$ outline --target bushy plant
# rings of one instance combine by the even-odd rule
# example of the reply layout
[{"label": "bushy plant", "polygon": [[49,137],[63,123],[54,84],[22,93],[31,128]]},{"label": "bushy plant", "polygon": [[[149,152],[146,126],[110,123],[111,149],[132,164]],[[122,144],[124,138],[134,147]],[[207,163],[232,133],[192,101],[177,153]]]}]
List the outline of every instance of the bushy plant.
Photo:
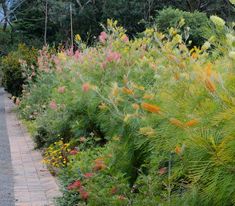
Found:
[{"label": "bushy plant", "polygon": [[33,48],[29,48],[22,44],[20,44],[17,50],[11,52],[6,56],[1,59],[1,68],[0,68],[2,72],[2,82],[5,89],[15,96],[18,96],[22,94],[23,86],[26,82],[27,81],[34,77],[36,72],[35,69],[36,59],[37,55],[37,51]]},{"label": "bushy plant", "polygon": [[[87,47],[77,38],[79,51],[62,51],[55,56],[45,55],[45,59],[39,66],[38,82],[29,84],[28,92],[21,100],[20,111],[27,116],[34,111],[39,111],[33,118],[38,128],[38,133],[42,129],[44,135],[38,138],[44,147],[63,138],[64,143],[73,142],[79,152],[69,158],[68,166],[61,171],[61,176],[64,196],[58,200],[58,205],[88,205],[92,206],[115,205],[201,205],[234,205],[235,190],[232,185],[235,180],[234,171],[234,109],[234,63],[235,59],[234,50],[234,31],[230,31],[225,25],[219,25],[219,32],[213,35],[224,33],[207,42],[201,47],[188,48],[181,35],[171,30],[166,34],[160,33],[154,28],[149,28],[140,37],[130,41],[123,28],[117,26],[117,22],[109,21],[107,31],[100,33],[99,41],[95,47]],[[43,99],[35,98],[35,94],[44,93]],[[215,47],[212,51],[208,52],[211,43]],[[28,113],[26,108],[33,105],[33,109]]]},{"label": "bushy plant", "polygon": [[157,26],[159,30],[165,33],[166,32],[171,28],[175,28],[180,31],[181,31],[183,38],[188,41],[186,42],[192,41],[192,46],[202,46],[204,43],[206,39],[210,38],[213,34],[212,24],[209,19],[205,13],[197,12],[192,13],[180,10],[178,9],[168,8],[160,11],[159,12],[157,16],[155,21]]}]

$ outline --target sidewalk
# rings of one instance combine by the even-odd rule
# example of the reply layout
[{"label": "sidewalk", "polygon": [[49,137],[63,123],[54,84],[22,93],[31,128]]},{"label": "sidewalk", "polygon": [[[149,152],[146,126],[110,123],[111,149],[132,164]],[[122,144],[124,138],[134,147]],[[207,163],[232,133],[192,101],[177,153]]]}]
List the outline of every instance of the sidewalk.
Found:
[{"label": "sidewalk", "polygon": [[42,157],[39,151],[34,151],[34,144],[31,138],[24,127],[22,125],[17,118],[15,113],[13,111],[14,105],[8,98],[6,94],[5,97],[6,119],[8,133],[10,144],[12,162],[14,183],[15,206],[46,206],[53,205],[53,199],[59,195],[60,195],[58,186],[55,179],[49,172],[42,163]]}]

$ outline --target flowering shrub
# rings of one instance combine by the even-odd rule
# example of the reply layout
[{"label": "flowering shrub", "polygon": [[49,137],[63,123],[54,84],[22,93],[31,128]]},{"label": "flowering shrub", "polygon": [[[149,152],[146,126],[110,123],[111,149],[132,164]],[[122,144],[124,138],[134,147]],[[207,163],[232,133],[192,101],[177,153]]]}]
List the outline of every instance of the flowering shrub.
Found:
[{"label": "flowering shrub", "polygon": [[[128,39],[123,28],[117,26],[117,22],[108,21],[108,29],[102,33],[96,46],[87,48],[84,44],[79,51],[62,51],[57,56],[40,55],[39,73],[37,77],[38,81],[29,85],[20,104],[20,112],[22,116],[27,118],[35,112],[34,119],[36,123],[38,135],[34,137],[45,147],[63,138],[63,144],[72,141],[76,144],[80,151],[69,157],[69,161],[66,168],[61,171],[61,177],[64,187],[64,196],[58,200],[58,204],[63,205],[87,204],[92,206],[107,205],[193,205],[231,205],[235,203],[234,177],[234,146],[235,142],[234,117],[234,60],[231,55],[234,50],[234,32],[225,26],[215,33],[215,37],[210,39],[201,47],[195,47],[189,50],[180,34],[171,30],[167,34],[159,33],[155,28],[148,28],[140,37],[133,40]],[[35,94],[42,94],[40,99],[36,98]],[[208,50],[213,44],[213,51]]]},{"label": "flowering shrub", "polygon": [[35,66],[37,55],[37,50],[33,48],[28,48],[24,45],[19,44],[17,51],[14,51],[10,52],[7,56],[1,58],[1,64],[0,68],[2,75],[1,79],[3,85],[12,95],[17,96],[21,95],[23,89],[23,85],[27,83],[27,81],[32,79],[36,76]]}]

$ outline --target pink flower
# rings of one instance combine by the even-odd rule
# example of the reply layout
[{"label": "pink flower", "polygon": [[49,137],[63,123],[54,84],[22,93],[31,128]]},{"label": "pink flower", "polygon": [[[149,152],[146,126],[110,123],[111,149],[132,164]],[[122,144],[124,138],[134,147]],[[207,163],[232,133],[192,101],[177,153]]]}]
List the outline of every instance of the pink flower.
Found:
[{"label": "pink flower", "polygon": [[162,167],[164,168],[160,168],[158,172],[159,174],[160,175],[165,175],[163,174],[167,173],[167,167]]},{"label": "pink flower", "polygon": [[107,59],[106,57],[107,62],[118,62],[121,58],[121,54],[117,52],[115,52],[109,51],[107,55]]},{"label": "pink flower", "polygon": [[52,100],[49,105],[52,110],[56,110],[57,108],[57,103],[53,100]]},{"label": "pink flower", "polygon": [[101,32],[100,37],[99,35],[99,40],[101,43],[105,43],[106,40],[108,36],[106,33],[107,32]]},{"label": "pink flower", "polygon": [[126,43],[129,42],[129,39],[127,35],[125,34],[124,34],[121,39],[122,41]]},{"label": "pink flower", "polygon": [[85,173],[84,176],[85,178],[89,178],[93,177],[93,173]]},{"label": "pink flower", "polygon": [[80,56],[80,54],[79,50],[76,50],[74,56],[75,59],[78,60]]},{"label": "pink flower", "polygon": [[82,86],[83,93],[84,92],[88,92],[90,89],[90,84],[88,83],[84,83]]},{"label": "pink flower", "polygon": [[104,69],[106,68],[107,64],[107,62],[105,61],[101,63],[101,68]]},{"label": "pink flower", "polygon": [[63,87],[59,87],[57,91],[59,91],[57,92],[61,94],[65,92],[65,86],[61,86]]},{"label": "pink flower", "polygon": [[74,52],[74,51],[72,47],[68,50],[67,51],[67,55],[69,56],[73,56]]}]

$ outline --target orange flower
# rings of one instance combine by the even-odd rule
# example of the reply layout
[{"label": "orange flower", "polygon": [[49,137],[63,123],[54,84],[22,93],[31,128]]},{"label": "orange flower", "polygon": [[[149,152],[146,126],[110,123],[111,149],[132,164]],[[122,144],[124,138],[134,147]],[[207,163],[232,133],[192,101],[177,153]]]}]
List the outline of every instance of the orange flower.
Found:
[{"label": "orange flower", "polygon": [[178,154],[182,153],[181,152],[181,147],[180,147],[177,145],[175,149],[175,153]]},{"label": "orange flower", "polygon": [[129,89],[124,87],[122,90],[123,90],[123,93],[131,95],[135,94],[134,93],[133,91]]},{"label": "orange flower", "polygon": [[208,77],[210,77],[212,72],[212,64],[210,63],[209,62],[205,68],[206,73]]},{"label": "orange flower", "polygon": [[191,127],[196,125],[200,122],[198,120],[194,119],[191,120],[185,123],[185,126]]},{"label": "orange flower", "polygon": [[132,104],[133,109],[138,110],[139,109],[139,105],[135,103],[136,104]]},{"label": "orange flower", "polygon": [[212,91],[212,93],[216,91],[216,88],[212,81],[210,79],[206,79],[205,82],[207,88],[211,93]]},{"label": "orange flower", "polygon": [[142,105],[141,105],[144,110],[154,113],[157,113],[157,115],[160,111],[160,107],[156,106],[152,104],[146,103],[142,103]]},{"label": "orange flower", "polygon": [[184,127],[183,123],[179,120],[175,118],[172,118],[169,120],[171,124],[182,128],[183,127]]},{"label": "orange flower", "polygon": [[153,95],[149,94],[144,94],[143,98],[146,99],[152,99],[153,97]]}]

